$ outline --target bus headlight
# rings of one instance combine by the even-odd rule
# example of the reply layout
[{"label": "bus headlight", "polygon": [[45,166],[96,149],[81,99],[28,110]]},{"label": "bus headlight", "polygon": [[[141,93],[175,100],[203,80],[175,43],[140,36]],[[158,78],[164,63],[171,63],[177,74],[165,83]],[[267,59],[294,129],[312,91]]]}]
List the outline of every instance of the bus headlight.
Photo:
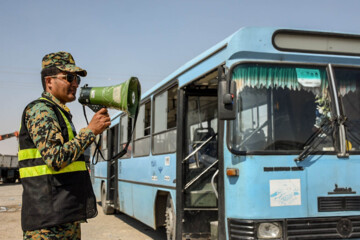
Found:
[{"label": "bus headlight", "polygon": [[260,239],[272,239],[281,238],[282,236],[282,228],[280,223],[276,222],[264,222],[266,223],[261,223],[258,225],[257,232],[257,237]]}]

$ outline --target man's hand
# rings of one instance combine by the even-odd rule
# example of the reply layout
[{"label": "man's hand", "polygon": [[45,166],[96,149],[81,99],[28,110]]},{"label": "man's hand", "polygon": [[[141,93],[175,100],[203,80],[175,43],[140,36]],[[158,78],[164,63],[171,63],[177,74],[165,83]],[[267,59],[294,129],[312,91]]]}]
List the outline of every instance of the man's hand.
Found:
[{"label": "man's hand", "polygon": [[96,112],[89,124],[88,127],[95,135],[97,135],[103,132],[106,128],[110,126],[111,122],[111,120],[106,108],[103,108]]}]

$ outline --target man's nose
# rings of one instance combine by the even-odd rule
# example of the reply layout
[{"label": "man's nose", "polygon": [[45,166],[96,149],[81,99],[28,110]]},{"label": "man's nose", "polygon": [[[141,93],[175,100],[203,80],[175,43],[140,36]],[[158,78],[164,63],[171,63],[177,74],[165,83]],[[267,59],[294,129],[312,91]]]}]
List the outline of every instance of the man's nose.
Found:
[{"label": "man's nose", "polygon": [[79,85],[76,80],[73,80],[71,83],[71,85],[77,88],[78,88]]}]

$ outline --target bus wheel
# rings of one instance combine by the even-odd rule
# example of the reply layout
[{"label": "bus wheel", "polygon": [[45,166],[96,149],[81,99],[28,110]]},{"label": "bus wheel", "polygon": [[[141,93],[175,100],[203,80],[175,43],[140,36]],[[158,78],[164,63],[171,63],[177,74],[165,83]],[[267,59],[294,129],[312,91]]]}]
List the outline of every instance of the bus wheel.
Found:
[{"label": "bus wheel", "polygon": [[166,223],[165,227],[166,227],[167,240],[175,240],[176,230],[175,225],[176,227],[175,220],[176,222],[176,217],[174,207],[174,205],[171,197],[169,193],[167,200],[166,211],[166,218],[165,223]]},{"label": "bus wheel", "polygon": [[103,211],[105,215],[113,214],[114,212],[114,208],[109,205],[106,200],[106,187],[104,182],[102,183],[101,192],[101,203]]}]

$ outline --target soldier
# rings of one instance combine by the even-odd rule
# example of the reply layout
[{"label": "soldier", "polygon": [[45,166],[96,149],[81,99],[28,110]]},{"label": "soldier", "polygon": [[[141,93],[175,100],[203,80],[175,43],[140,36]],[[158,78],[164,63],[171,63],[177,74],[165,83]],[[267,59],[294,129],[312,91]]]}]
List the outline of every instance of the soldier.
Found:
[{"label": "soldier", "polygon": [[72,121],[72,116],[69,109],[65,104],[76,99],[75,94],[80,82],[80,76],[85,77],[88,73],[83,69],[77,67],[71,54],[66,52],[49,53],[43,58],[41,75],[44,91],[41,97],[27,105],[23,113],[19,137],[19,151],[18,155],[21,181],[24,190],[23,195],[21,219],[22,228],[24,232],[24,239],[81,239],[80,223],[97,216],[96,202],[83,154],[84,150],[94,141],[96,135],[102,133],[110,124],[110,118],[105,108],[96,113],[87,127],[82,129],[76,134]]}]

